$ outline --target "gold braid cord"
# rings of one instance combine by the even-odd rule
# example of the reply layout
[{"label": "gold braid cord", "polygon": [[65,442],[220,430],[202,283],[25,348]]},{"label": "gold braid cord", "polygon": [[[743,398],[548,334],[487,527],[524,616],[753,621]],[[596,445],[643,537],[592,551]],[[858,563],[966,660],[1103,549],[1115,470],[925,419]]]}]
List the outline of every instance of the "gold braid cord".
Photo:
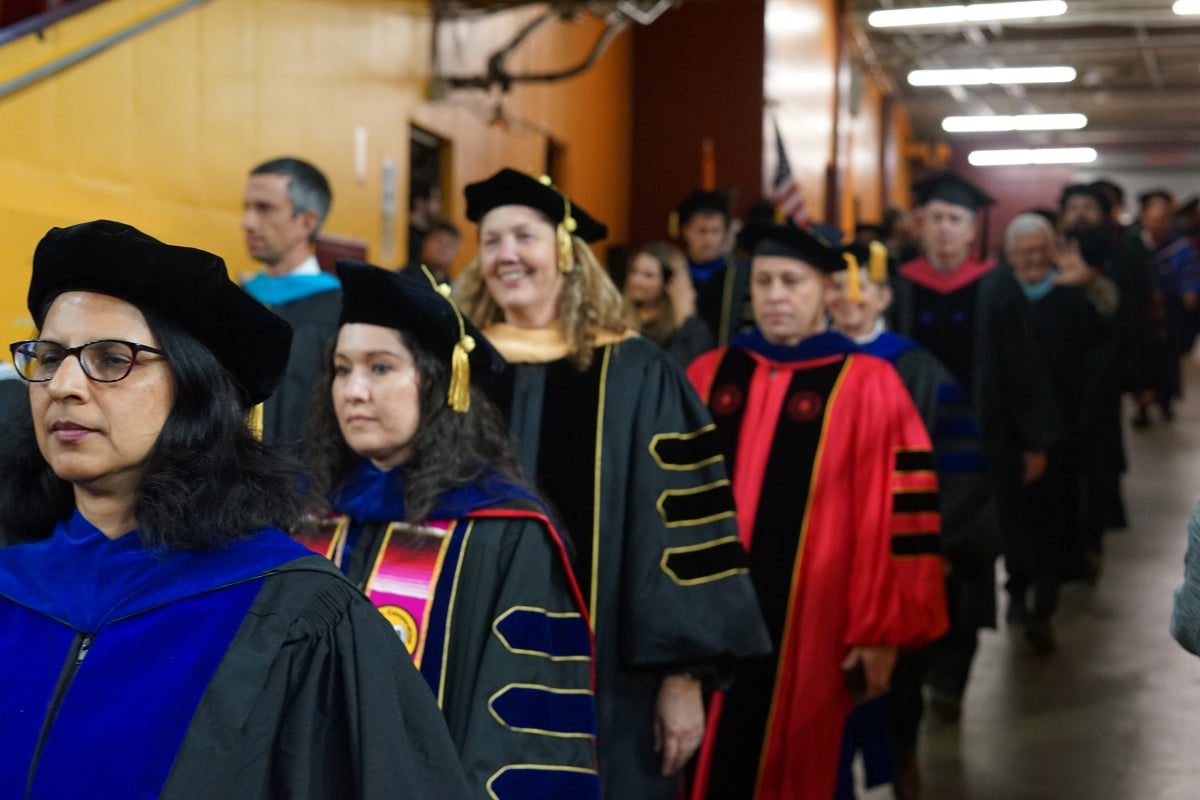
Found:
[{"label": "gold braid cord", "polygon": [[570,199],[563,192],[553,185],[552,179],[548,175],[544,175],[539,178],[539,182],[557,192],[562,198],[564,205],[563,219],[556,226],[556,236],[558,263],[559,269],[564,274],[570,273],[574,264],[574,260],[572,238],[578,226],[576,220],[572,217]]},{"label": "gold braid cord", "polygon": [[422,263],[421,269],[435,290],[449,305],[453,311],[458,323],[460,334],[458,341],[454,344],[451,359],[451,375],[447,401],[450,408],[457,413],[466,413],[470,407],[470,368],[469,355],[476,347],[476,341],[466,333],[464,319],[456,304],[451,299],[451,287],[447,284],[439,284],[427,267]]}]

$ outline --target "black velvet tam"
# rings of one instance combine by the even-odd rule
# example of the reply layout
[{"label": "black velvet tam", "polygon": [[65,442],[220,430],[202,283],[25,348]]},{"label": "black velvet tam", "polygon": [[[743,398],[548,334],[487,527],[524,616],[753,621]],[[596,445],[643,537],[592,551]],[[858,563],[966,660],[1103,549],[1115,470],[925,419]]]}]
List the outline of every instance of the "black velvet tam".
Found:
[{"label": "black velvet tam", "polygon": [[[557,188],[510,168],[505,168],[483,181],[470,184],[465,188],[468,220],[478,223],[490,211],[498,207],[508,205],[521,205],[537,209],[546,214],[555,225],[562,223],[566,214],[566,198]],[[571,200],[569,212],[576,225],[573,233],[589,243],[604,239],[608,232],[606,226],[597,221]]]},{"label": "black velvet tam", "polygon": [[846,269],[846,263],[839,250],[817,235],[791,224],[752,223],[744,228],[738,238],[739,247],[758,256],[781,256],[802,261],[827,274],[835,273]]},{"label": "black velvet tam", "polygon": [[450,364],[455,346],[464,335],[472,338],[475,344],[468,354],[471,370],[500,372],[506,367],[506,362],[472,323],[457,312],[451,300],[436,289],[422,270],[391,271],[359,261],[339,260],[337,266],[343,293],[342,324],[360,323],[392,328],[410,333],[435,355]]},{"label": "black velvet tam", "polygon": [[916,199],[916,205],[924,205],[934,200],[938,200],[975,211],[995,204],[995,200],[980,188],[953,172],[946,172],[913,184],[912,189]]},{"label": "black velvet tam", "polygon": [[173,321],[208,347],[231,373],[241,389],[246,408],[262,402],[275,390],[282,378],[288,359],[292,337],[291,326],[231,282],[222,258],[202,250],[163,243],[124,223],[100,220],[49,230],[36,247],[27,305],[39,330],[53,299],[66,291],[85,291],[112,296]]}]

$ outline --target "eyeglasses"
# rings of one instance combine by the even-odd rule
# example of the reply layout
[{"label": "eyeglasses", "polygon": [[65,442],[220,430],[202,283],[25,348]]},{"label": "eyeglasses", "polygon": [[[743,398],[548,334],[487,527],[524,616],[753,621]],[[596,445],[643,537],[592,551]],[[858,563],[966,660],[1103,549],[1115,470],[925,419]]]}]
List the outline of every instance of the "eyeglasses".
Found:
[{"label": "eyeglasses", "polygon": [[69,348],[55,342],[46,340],[33,340],[17,342],[10,345],[14,365],[20,377],[30,382],[45,382],[51,380],[69,356],[78,358],[83,371],[91,380],[104,383],[118,382],[128,376],[136,362],[139,353],[144,352],[165,356],[164,350],[122,340],[106,339],[89,342],[79,346]]}]

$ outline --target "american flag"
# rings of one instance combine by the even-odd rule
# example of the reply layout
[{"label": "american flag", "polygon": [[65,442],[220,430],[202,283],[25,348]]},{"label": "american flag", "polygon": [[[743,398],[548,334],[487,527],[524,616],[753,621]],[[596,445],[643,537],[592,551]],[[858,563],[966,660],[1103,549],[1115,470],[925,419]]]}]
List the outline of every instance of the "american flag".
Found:
[{"label": "american flag", "polygon": [[809,223],[808,214],[802,189],[792,174],[777,123],[775,127],[777,151],[777,166],[771,192],[771,199],[779,219],[790,219],[798,227],[807,228]]}]

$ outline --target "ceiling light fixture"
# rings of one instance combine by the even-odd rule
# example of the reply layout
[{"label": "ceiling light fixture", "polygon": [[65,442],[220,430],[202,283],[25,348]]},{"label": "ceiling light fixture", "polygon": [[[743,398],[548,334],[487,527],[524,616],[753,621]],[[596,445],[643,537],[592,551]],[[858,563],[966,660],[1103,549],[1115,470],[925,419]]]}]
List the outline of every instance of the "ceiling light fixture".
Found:
[{"label": "ceiling light fixture", "polygon": [[914,70],[908,74],[907,79],[911,86],[945,86],[968,85],[1004,84],[1061,83],[1073,81],[1077,73],[1072,67],[1062,66],[1047,67],[997,68]]},{"label": "ceiling light fixture", "polygon": [[1172,8],[1175,14],[1180,15],[1193,15],[1200,14],[1200,0],[1176,0]]},{"label": "ceiling light fixture", "polygon": [[[899,9],[877,10],[868,15],[868,24],[875,28],[935,25],[951,25],[967,23],[1034,18],[1063,15],[1067,9],[1067,3],[1062,0],[1026,0],[1022,2],[981,3],[969,5],[955,5]],[[1178,0],[1185,3],[1190,0]]]},{"label": "ceiling light fixture", "polygon": [[1075,113],[1065,114],[1031,114],[1007,116],[1000,115],[988,116],[949,116],[942,121],[942,129],[948,132],[988,132],[1066,130],[1083,129],[1088,123],[1086,115]]},{"label": "ceiling light fixture", "polygon": [[1001,150],[980,150],[971,152],[968,157],[968,162],[974,166],[1042,165],[1051,164],[1077,164],[1094,162],[1098,155],[1094,148],[1082,147],[1078,148],[1052,148]]}]

